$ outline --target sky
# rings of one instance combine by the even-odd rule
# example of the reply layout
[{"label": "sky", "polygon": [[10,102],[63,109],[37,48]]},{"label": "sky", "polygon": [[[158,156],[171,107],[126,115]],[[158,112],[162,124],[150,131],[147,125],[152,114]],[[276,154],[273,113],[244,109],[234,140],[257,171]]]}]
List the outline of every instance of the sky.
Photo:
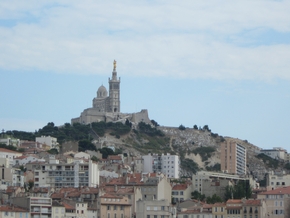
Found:
[{"label": "sky", "polygon": [[177,127],[181,125],[188,127],[208,125],[213,133],[245,140],[261,148],[283,147],[290,152],[289,134],[290,122],[290,1],[266,0],[244,1],[217,0],[199,1],[193,0],[127,1],[73,1],[42,1],[34,0],[28,1],[2,0],[0,6],[0,130],[11,130],[28,131],[33,132],[51,122],[58,126],[70,122],[71,118],[78,117],[83,110],[92,106],[92,101],[100,85],[108,86],[108,79],[112,73],[114,60],[117,60],[117,72],[121,80],[121,112],[131,113],[147,109],[150,117],[163,126]]}]

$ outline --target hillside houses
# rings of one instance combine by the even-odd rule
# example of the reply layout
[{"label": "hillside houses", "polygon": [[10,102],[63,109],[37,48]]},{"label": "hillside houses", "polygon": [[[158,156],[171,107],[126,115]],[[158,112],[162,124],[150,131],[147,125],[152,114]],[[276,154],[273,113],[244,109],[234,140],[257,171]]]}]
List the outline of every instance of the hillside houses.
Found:
[{"label": "hillside houses", "polygon": [[[248,181],[252,188],[257,188],[256,183],[250,177],[233,175],[223,173],[200,171],[190,178],[183,179],[169,178],[166,172],[158,171],[159,166],[171,167],[171,155],[154,156],[152,164],[152,172],[144,172],[145,164],[151,161],[144,161],[142,156],[134,157],[126,157],[122,155],[110,155],[105,159],[100,158],[99,153],[81,152],[73,152],[60,156],[43,153],[39,154],[21,154],[7,157],[8,164],[2,166],[0,176],[2,183],[0,193],[1,201],[0,216],[7,217],[59,217],[122,218],[128,217],[145,218],[198,218],[238,218],[287,217],[290,194],[288,182],[281,188],[270,185],[268,190],[257,191],[256,199],[230,199],[226,201],[211,204],[197,199],[192,199],[192,192],[197,191],[208,196],[216,194],[223,198],[224,190],[227,185],[234,185],[239,181]],[[97,155],[99,161],[92,161],[91,158]],[[166,161],[166,165],[161,163]],[[26,168],[25,172],[21,169]],[[5,162],[5,158],[1,159]]]}]

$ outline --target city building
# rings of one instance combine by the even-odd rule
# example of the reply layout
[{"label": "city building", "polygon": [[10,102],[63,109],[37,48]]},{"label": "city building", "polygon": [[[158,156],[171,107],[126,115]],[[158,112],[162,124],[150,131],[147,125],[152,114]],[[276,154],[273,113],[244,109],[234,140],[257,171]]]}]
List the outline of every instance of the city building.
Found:
[{"label": "city building", "polygon": [[61,163],[57,160],[52,159],[49,163],[39,163],[35,166],[34,173],[34,187],[53,187],[57,188],[68,187],[81,187],[86,186],[91,187],[95,187],[99,185],[99,173],[98,164],[90,160],[88,161],[80,160],[76,160],[72,163]]},{"label": "city building", "polygon": [[8,146],[11,145],[17,147],[21,146],[20,145],[20,141],[19,139],[7,138],[1,138],[0,140],[0,144],[4,144]]},{"label": "city building", "polygon": [[24,209],[19,207],[7,205],[1,205],[0,208],[0,218],[30,218],[30,214],[28,209]]},{"label": "city building", "polygon": [[191,198],[192,189],[192,185],[188,183],[184,183],[186,184],[177,184],[172,187],[172,201],[175,202],[181,202],[183,201]]},{"label": "city building", "polygon": [[176,217],[176,208],[172,206],[168,200],[141,200],[141,199],[136,202],[137,208],[136,214],[136,218],[171,218]]},{"label": "city building", "polygon": [[29,210],[31,218],[49,218],[53,216],[51,216],[52,210],[52,202],[51,198],[47,197],[34,197],[28,196],[30,197],[17,197],[13,198],[13,204],[24,209]]},{"label": "city building", "polygon": [[179,156],[175,155],[170,155],[168,152],[165,156],[165,154],[160,155],[156,154],[150,154],[142,156],[143,162],[143,172],[163,173],[165,175],[169,178],[179,178],[180,170],[180,165]]},{"label": "city building", "polygon": [[57,138],[56,138],[49,136],[42,136],[40,137],[36,137],[35,141],[37,142],[35,143],[38,143],[49,146],[50,148],[54,148],[58,145]]},{"label": "city building", "polygon": [[245,175],[246,173],[246,148],[236,142],[237,141],[231,140],[226,140],[225,142],[221,144],[221,170],[224,172],[232,174]]},{"label": "city building", "polygon": [[260,199],[264,200],[266,205],[265,208],[266,208],[265,215],[264,217],[271,218],[286,218],[290,217],[290,185],[286,187],[278,188],[276,189],[260,193],[257,196],[258,199]]},{"label": "city building", "polygon": [[290,186],[290,174],[283,174],[283,172],[279,173],[281,174],[276,174],[272,171],[270,171],[267,175],[266,180],[268,189],[274,189],[283,187]]},{"label": "city building", "polygon": [[12,166],[13,164],[13,160],[14,158],[22,156],[22,153],[14,151],[4,148],[0,148],[0,158],[7,158],[9,161],[9,165]]},{"label": "city building", "polygon": [[132,205],[129,201],[128,197],[123,196],[119,196],[110,194],[104,194],[104,195],[100,197],[100,206],[101,204],[100,211],[100,218],[128,218],[132,217]]},{"label": "city building", "polygon": [[287,159],[287,151],[284,149],[280,147],[275,147],[272,149],[264,149],[260,150],[260,153],[262,153],[274,159],[285,160]]},{"label": "city building", "polygon": [[226,186],[230,185],[234,185],[239,181],[243,181],[248,182],[251,188],[256,188],[256,182],[251,176],[247,177],[242,177],[238,175],[235,175],[223,173],[214,172],[206,171],[198,171],[197,173],[192,175],[192,189],[193,191],[197,191],[202,194],[206,196],[211,196],[215,194],[219,196],[224,196]]}]

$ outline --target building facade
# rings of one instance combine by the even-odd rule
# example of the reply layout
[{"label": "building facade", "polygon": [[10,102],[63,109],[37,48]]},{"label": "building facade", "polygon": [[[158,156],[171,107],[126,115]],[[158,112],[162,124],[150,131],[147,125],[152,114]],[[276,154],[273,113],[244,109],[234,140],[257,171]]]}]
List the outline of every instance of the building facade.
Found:
[{"label": "building facade", "polygon": [[99,172],[98,165],[90,160],[86,162],[82,160],[79,160],[72,163],[61,163],[57,162],[53,163],[40,164],[39,167],[34,170],[34,187],[53,187],[57,188],[68,187],[80,187],[82,186],[95,187],[99,185]]},{"label": "building facade", "polygon": [[145,108],[139,112],[135,113],[121,113],[120,86],[120,78],[117,77],[116,64],[115,60],[113,64],[113,68],[112,77],[108,79],[109,87],[109,93],[106,88],[106,87],[102,85],[98,88],[97,92],[97,96],[93,99],[92,103],[92,107],[84,110],[79,117],[71,119],[71,123],[91,124],[90,123],[103,121],[105,122],[120,121],[125,122],[126,119],[134,123],[138,123],[142,121],[147,123],[151,123],[151,122],[148,116],[148,112]]},{"label": "building facade", "polygon": [[143,160],[143,172],[163,173],[165,175],[169,178],[179,178],[180,168],[179,156],[175,155],[165,154],[167,155],[161,154],[163,155],[153,154],[147,154],[149,155],[142,156]]},{"label": "building facade", "polygon": [[237,141],[231,140],[226,140],[225,142],[221,144],[221,170],[224,172],[232,174],[245,175],[246,173],[246,148],[236,142]]}]

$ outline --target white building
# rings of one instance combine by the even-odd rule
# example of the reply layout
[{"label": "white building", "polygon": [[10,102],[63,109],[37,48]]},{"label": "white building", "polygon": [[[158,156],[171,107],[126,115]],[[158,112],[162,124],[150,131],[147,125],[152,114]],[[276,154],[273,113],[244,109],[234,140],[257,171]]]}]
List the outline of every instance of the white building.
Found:
[{"label": "white building", "polygon": [[58,144],[57,142],[57,138],[56,138],[49,136],[42,136],[40,137],[36,137],[35,141],[39,143],[44,144],[51,147],[51,148],[55,148]]},{"label": "white building", "polygon": [[275,147],[272,149],[266,149],[260,150],[260,152],[274,159],[280,159],[284,160],[287,159],[287,151],[284,149],[279,147]]},{"label": "white building", "polygon": [[87,163],[83,160],[76,160],[72,163],[61,163],[57,160],[51,159],[49,163],[38,164],[37,169],[34,170],[34,187],[53,187],[57,188],[68,187],[80,187],[82,186],[95,187],[99,185],[99,172],[98,165],[90,160]]},{"label": "white building", "polygon": [[9,145],[16,146],[14,147],[19,147],[20,145],[20,140],[18,139],[5,138],[1,138],[0,140],[0,144],[4,144],[8,146]]},{"label": "white building", "polygon": [[167,155],[162,154],[161,156],[157,154],[147,154],[149,155],[142,156],[143,160],[143,172],[155,172],[153,173],[161,172],[169,178],[179,178],[180,167],[179,156],[175,155],[165,154]]},{"label": "white building", "polygon": [[13,164],[13,160],[14,158],[22,156],[22,153],[21,153],[7,149],[3,148],[0,148],[0,158],[7,158],[9,161],[10,166],[14,165]]},{"label": "white building", "polygon": [[26,165],[28,163],[37,161],[40,162],[45,162],[45,160],[43,159],[39,159],[33,156],[19,156],[21,157],[17,157],[13,159],[13,166],[17,165],[21,166],[22,165]]}]

